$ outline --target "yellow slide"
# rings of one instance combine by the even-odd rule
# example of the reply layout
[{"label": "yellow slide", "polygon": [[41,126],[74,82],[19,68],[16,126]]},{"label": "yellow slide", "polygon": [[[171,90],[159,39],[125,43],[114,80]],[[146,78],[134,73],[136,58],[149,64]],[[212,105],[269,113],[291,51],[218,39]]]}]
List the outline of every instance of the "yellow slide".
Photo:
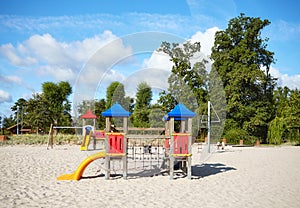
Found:
[{"label": "yellow slide", "polygon": [[85,169],[90,163],[97,159],[103,158],[107,155],[106,154],[105,152],[98,152],[88,157],[84,160],[81,163],[75,172],[71,174],[65,174],[58,177],[57,176],[57,180],[80,180]]},{"label": "yellow slide", "polygon": [[90,139],[92,135],[92,132],[90,132],[90,134],[84,136],[84,139],[82,145],[80,147],[81,152],[83,150],[85,150],[85,152],[88,148],[88,144],[89,146]]}]

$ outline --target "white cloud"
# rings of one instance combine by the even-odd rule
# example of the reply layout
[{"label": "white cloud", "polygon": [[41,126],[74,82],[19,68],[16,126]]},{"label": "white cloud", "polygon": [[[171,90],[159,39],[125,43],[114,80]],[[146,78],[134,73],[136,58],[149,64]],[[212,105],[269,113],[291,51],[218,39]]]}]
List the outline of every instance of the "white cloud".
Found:
[{"label": "white cloud", "polygon": [[15,84],[22,85],[22,80],[21,78],[17,76],[12,76],[14,75],[10,76],[4,76],[0,75],[0,81],[3,83],[11,84]]},{"label": "white cloud", "polygon": [[191,38],[191,42],[200,42],[201,46],[201,52],[205,54],[206,56],[210,56],[211,54],[211,48],[213,47],[215,38],[215,33],[220,30],[218,27],[213,27],[208,29],[204,32],[199,31],[192,36]]},{"label": "white cloud", "polygon": [[12,100],[12,97],[9,93],[4,91],[0,89],[0,103],[9,102],[13,101]]},{"label": "white cloud", "polygon": [[145,59],[142,65],[142,68],[153,68],[162,69],[167,71],[171,71],[172,65],[174,64],[170,61],[170,57],[166,54],[162,52],[160,52],[154,51],[149,59]]},{"label": "white cloud", "polygon": [[125,89],[126,95],[128,95],[132,97],[135,97],[136,91],[138,84],[142,82],[146,82],[152,89],[156,89],[159,91],[168,89],[168,81],[167,81],[170,74],[170,71],[166,71],[165,69],[153,68],[146,68],[141,70],[140,70],[133,73],[124,80],[123,82]]},{"label": "white cloud", "polygon": [[271,67],[270,72],[273,77],[278,78],[278,82],[277,80],[278,86],[286,86],[291,89],[296,89],[294,88],[300,89],[300,75],[291,75],[293,76],[286,74],[282,74],[278,69]]},{"label": "white cloud", "polygon": [[43,76],[50,76],[54,78],[55,80],[66,81],[72,81],[76,78],[76,74],[74,72],[71,68],[63,67],[65,66],[49,65],[45,65],[47,66],[43,66],[39,67],[36,69],[39,74]]},{"label": "white cloud", "polygon": [[[34,35],[25,41],[15,46],[11,44],[7,44],[0,46],[0,54],[9,61],[12,66],[24,66],[34,68],[38,75],[53,78],[57,81],[66,80],[74,80],[82,67],[89,59],[92,56],[102,47],[108,44],[117,38],[111,31],[104,31],[103,33],[90,38],[87,38],[81,41],[65,42],[59,42],[51,34]],[[111,59],[115,59],[125,54],[128,55],[128,49],[130,52],[130,49],[124,47],[120,42],[116,41],[114,47],[102,53],[100,58],[98,57],[94,58],[93,61],[95,66],[99,67],[99,63],[103,63],[103,61],[109,62]],[[96,78],[94,73],[92,78]]]},{"label": "white cloud", "polygon": [[67,45],[66,43],[56,41],[50,34],[46,34],[42,35],[35,35],[30,37],[22,46],[22,48],[26,48],[26,50],[38,59],[40,63],[45,63],[49,65],[71,65],[71,64],[74,60],[68,53],[66,49]]},{"label": "white cloud", "polygon": [[119,79],[123,76],[112,70],[112,68],[123,60],[128,58],[128,57],[132,56],[132,48],[124,45],[121,39],[116,39],[113,41],[109,42],[103,46],[98,48],[98,49],[88,61],[87,59],[86,65],[82,69],[77,81],[79,85],[85,85],[90,86],[95,89],[99,82],[106,82],[112,80]]},{"label": "white cloud", "polygon": [[[24,55],[22,50],[18,50],[18,48],[16,48],[11,44],[5,44],[1,46],[0,47],[0,55],[4,56],[10,63],[16,66],[29,66],[37,63],[37,60],[32,57]],[[21,49],[23,48],[21,47],[20,47]]]}]

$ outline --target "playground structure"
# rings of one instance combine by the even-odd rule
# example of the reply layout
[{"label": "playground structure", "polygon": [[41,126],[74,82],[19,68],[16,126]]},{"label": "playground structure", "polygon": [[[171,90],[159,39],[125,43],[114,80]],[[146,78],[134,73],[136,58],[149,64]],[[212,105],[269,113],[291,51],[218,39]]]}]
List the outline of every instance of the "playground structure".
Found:
[{"label": "playground structure", "polygon": [[[85,169],[92,161],[102,158],[105,159],[105,179],[110,179],[113,164],[118,160],[123,174],[123,179],[127,179],[128,175],[128,168],[136,168],[142,164],[142,168],[155,167],[160,170],[165,169],[169,174],[170,179],[174,179],[175,170],[180,170],[187,175],[188,180],[192,177],[191,167],[192,145],[192,118],[195,114],[180,103],[164,117],[165,124],[165,128],[128,128],[128,119],[130,115],[120,104],[115,103],[111,108],[101,113],[106,119],[106,124],[105,131],[95,131],[90,131],[88,135],[86,133],[86,141],[92,137],[101,137],[105,136],[105,150],[92,155],[88,157],[80,164],[75,172],[70,174],[65,174],[58,177],[57,180],[80,180]],[[113,128],[112,123],[112,118],[121,118],[123,121],[123,127],[119,128]],[[180,128],[175,133],[175,122],[180,122]],[[83,146],[87,147],[88,143],[85,142]]]},{"label": "playground structure", "polygon": [[82,151],[87,151],[90,143],[91,141],[92,138],[93,140],[93,148],[95,151],[96,147],[96,141],[99,140],[105,140],[105,131],[103,130],[86,130],[84,131],[83,140],[81,144],[80,149]]}]

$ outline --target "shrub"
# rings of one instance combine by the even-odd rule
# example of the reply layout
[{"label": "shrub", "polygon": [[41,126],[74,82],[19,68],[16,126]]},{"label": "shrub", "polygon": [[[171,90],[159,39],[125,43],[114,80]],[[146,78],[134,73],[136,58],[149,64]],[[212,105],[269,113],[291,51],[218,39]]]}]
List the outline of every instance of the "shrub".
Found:
[{"label": "shrub", "polygon": [[243,140],[243,143],[248,145],[251,144],[251,145],[254,144],[257,139],[256,137],[252,136],[249,135],[245,130],[237,128],[233,128],[229,130],[228,130],[225,135],[226,141],[227,143],[234,144],[239,144],[240,140]]}]

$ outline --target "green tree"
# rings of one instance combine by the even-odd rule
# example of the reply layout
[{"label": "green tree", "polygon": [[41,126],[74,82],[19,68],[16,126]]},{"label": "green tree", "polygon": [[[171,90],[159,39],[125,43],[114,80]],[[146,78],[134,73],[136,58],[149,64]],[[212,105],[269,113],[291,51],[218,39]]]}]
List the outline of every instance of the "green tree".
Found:
[{"label": "green tree", "polygon": [[126,110],[133,112],[133,104],[134,100],[128,96],[125,96],[125,93],[124,86],[122,83],[115,81],[116,82],[112,82],[108,87],[106,93],[106,109],[110,108],[113,104],[117,102]]},{"label": "green tree", "polygon": [[289,100],[289,98],[291,91],[288,87],[281,87],[279,86],[278,88],[274,90],[274,99],[275,111],[275,115],[278,117],[283,117],[283,111]]},{"label": "green tree", "polygon": [[103,117],[101,113],[106,110],[106,103],[105,99],[100,99],[100,100],[95,102],[95,114],[97,117],[97,125],[99,129],[104,129],[105,127],[105,117]]},{"label": "green tree", "polygon": [[136,101],[134,108],[134,120],[133,122],[134,126],[139,127],[150,127],[149,119],[150,109],[150,103],[152,99],[152,90],[150,86],[145,82],[142,82],[137,86]]},{"label": "green tree", "polygon": [[284,116],[289,133],[289,140],[294,141],[298,141],[300,144],[300,133],[299,135],[300,127],[300,91],[297,89],[293,90],[292,90],[288,101],[283,111]]},{"label": "green tree", "polygon": [[108,87],[106,93],[106,107],[107,109],[111,107],[113,104],[117,102],[124,107],[125,99],[125,94],[124,85],[119,82],[115,81],[116,82],[112,82]]},{"label": "green tree", "polygon": [[42,84],[42,94],[44,103],[47,105],[47,110],[52,121],[56,127],[61,119],[61,123],[66,120],[66,116],[67,117],[71,118],[70,114],[71,106],[67,98],[72,92],[72,88],[68,82],[62,81],[57,84],[56,84],[52,82],[46,82]]},{"label": "green tree", "polygon": [[285,119],[282,117],[276,117],[269,123],[268,134],[267,140],[268,138],[268,143],[273,144],[281,144],[281,143],[283,139],[283,135],[286,129]]},{"label": "green tree", "polygon": [[15,124],[15,121],[12,115],[8,116],[10,117],[5,117],[3,118],[2,127],[5,129]]},{"label": "green tree", "polygon": [[[251,135],[265,140],[267,136],[267,131],[268,123],[274,118],[275,110],[274,112],[273,94],[274,88],[276,84],[276,80],[269,73],[270,66],[274,61],[274,53],[267,50],[267,44],[268,38],[261,38],[261,30],[271,23],[267,20],[262,20],[259,18],[246,17],[243,13],[241,15],[230,20],[226,31],[218,31],[215,36],[215,41],[212,50],[211,58],[214,62],[212,67],[217,71],[220,76],[223,83],[226,95],[227,107],[227,118],[233,122],[235,126],[246,131]],[[226,130],[232,129],[226,123]]]},{"label": "green tree", "polygon": [[[159,102],[166,105],[167,108],[175,106],[179,102],[184,104],[192,110],[196,110],[199,107],[204,106],[207,101],[207,83],[208,79],[207,74],[205,67],[207,60],[203,59],[198,60],[196,57],[199,53],[201,47],[199,42],[192,43],[188,41],[180,45],[176,43],[171,44],[163,41],[158,51],[162,51],[170,56],[170,59],[173,63],[171,74],[168,79],[169,87],[167,92],[161,92]],[[192,61],[196,63],[192,64]]]},{"label": "green tree", "polygon": [[[25,120],[31,127],[36,128],[37,132],[47,132],[52,122],[56,127],[58,124],[64,126],[68,126],[72,125],[72,119],[70,114],[71,108],[70,103],[67,98],[72,93],[72,89],[69,83],[61,81],[57,84],[50,82],[46,82],[42,84],[42,93],[38,94],[38,93],[34,94],[32,98],[27,101],[25,109],[26,114],[25,116]],[[69,131],[67,130],[61,130],[64,131]]]},{"label": "green tree", "polygon": [[39,94],[37,93],[32,95],[34,96],[28,100],[25,110],[26,112],[25,120],[29,123],[32,128],[36,130],[37,133],[41,131],[46,131],[46,129],[50,127],[50,124],[54,122],[51,118],[50,112],[48,109],[49,102],[43,97],[43,94]]},{"label": "green tree", "polygon": [[17,100],[11,108],[11,109],[14,113],[14,120],[15,124],[19,123],[19,131],[21,130],[24,125],[24,117],[26,113],[25,109],[26,111],[27,100],[23,99],[25,98],[21,98]]}]

